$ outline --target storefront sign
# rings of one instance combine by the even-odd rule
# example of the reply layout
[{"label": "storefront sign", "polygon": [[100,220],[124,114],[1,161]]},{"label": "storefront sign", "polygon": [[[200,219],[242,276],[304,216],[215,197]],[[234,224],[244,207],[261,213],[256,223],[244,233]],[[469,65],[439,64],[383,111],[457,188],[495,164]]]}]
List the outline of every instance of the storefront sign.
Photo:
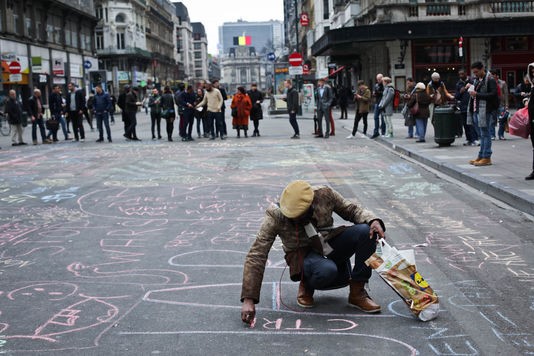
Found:
[{"label": "storefront sign", "polygon": [[53,77],[53,84],[62,85],[66,84],[66,79],[63,77]]},{"label": "storefront sign", "polygon": [[129,83],[129,73],[125,71],[118,71],[117,74],[117,79],[119,82],[120,83]]},{"label": "storefront sign", "polygon": [[38,56],[39,57],[31,57],[31,61],[32,69],[33,73],[38,73],[42,71],[42,57]]},{"label": "storefront sign", "polygon": [[405,64],[395,64],[394,67],[397,71],[398,70],[405,69]]},{"label": "storefront sign", "polygon": [[9,77],[9,81],[12,82],[21,82],[22,80],[22,74],[10,74]]},{"label": "storefront sign", "polygon": [[289,74],[290,75],[302,75],[303,73],[303,67],[301,66],[292,66],[288,68]]},{"label": "storefront sign", "polygon": [[1,61],[10,62],[18,60],[16,54],[8,52],[1,54]]},{"label": "storefront sign", "polygon": [[63,60],[62,58],[56,58],[58,59],[53,59],[53,74],[59,76],[64,76],[65,74],[65,72]]}]

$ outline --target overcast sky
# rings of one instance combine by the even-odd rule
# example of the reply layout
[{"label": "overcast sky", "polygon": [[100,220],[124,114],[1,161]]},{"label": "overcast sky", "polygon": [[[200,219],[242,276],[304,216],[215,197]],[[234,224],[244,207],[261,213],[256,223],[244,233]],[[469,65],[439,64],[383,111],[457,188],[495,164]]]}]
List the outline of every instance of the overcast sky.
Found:
[{"label": "overcast sky", "polygon": [[278,20],[283,21],[283,0],[185,0],[180,2],[182,2],[188,9],[190,20],[193,22],[202,22],[206,30],[208,39],[208,50],[210,54],[217,55],[218,33],[218,28],[225,22],[235,22],[240,19],[248,21],[259,21]]}]

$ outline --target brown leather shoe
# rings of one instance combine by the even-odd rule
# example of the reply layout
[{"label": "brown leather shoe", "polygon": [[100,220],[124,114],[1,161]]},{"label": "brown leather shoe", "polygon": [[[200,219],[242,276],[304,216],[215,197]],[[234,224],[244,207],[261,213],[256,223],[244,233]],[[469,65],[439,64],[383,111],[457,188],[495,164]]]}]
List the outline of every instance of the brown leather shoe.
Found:
[{"label": "brown leather shoe", "polygon": [[381,306],[377,304],[370,298],[365,289],[365,282],[350,281],[350,292],[348,300],[349,305],[354,307],[364,312],[369,313],[377,313],[381,311]]},{"label": "brown leather shoe", "polygon": [[474,164],[482,159],[481,157],[477,157],[476,159],[472,160],[469,161],[469,164],[474,165]]},{"label": "brown leather shoe", "polygon": [[314,301],[313,296],[314,290],[306,287],[305,283],[301,279],[299,286],[298,294],[297,299],[297,303],[300,307],[305,308],[312,308],[314,305]]},{"label": "brown leather shoe", "polygon": [[483,158],[473,164],[475,166],[487,166],[492,165],[492,162],[490,158]]}]

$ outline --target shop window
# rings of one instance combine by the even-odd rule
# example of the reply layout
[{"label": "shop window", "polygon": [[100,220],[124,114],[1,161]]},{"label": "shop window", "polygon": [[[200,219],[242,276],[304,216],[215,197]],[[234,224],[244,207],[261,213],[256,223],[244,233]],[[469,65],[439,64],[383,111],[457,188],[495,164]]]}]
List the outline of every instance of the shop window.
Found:
[{"label": "shop window", "polygon": [[522,37],[512,37],[506,38],[506,49],[509,51],[527,51],[528,49],[528,39],[527,35]]}]

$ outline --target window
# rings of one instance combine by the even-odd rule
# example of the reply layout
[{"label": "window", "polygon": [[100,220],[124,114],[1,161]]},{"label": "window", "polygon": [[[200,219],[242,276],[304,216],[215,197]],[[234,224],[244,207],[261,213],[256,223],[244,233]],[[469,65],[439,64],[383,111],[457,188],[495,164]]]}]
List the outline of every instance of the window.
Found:
[{"label": "window", "polygon": [[506,49],[509,51],[527,51],[528,49],[528,37],[524,36],[522,37],[512,37],[506,38]]},{"label": "window", "polygon": [[201,59],[202,57],[202,53],[200,52],[195,52],[194,54],[194,58],[197,59]]},{"label": "window", "polygon": [[32,36],[32,22],[30,18],[29,17],[25,17],[25,23],[24,34],[29,37]]},{"label": "window", "polygon": [[201,50],[201,44],[199,43],[194,43],[194,50]]},{"label": "window", "polygon": [[103,19],[103,10],[102,6],[97,6],[95,10],[96,16],[99,20]]},{"label": "window", "polygon": [[116,16],[115,21],[117,23],[125,23],[126,21],[125,15],[121,13]]},{"label": "window", "polygon": [[99,50],[104,49],[104,39],[103,32],[101,31],[96,31],[95,35],[96,43],[96,49]]},{"label": "window", "polygon": [[324,20],[328,20],[329,18],[329,0],[323,0],[323,18]]},{"label": "window", "polygon": [[195,61],[195,67],[197,68],[201,68],[202,66],[202,61]]},{"label": "window", "polygon": [[108,22],[109,21],[108,14],[108,8],[105,8],[104,10],[105,18],[105,22]]},{"label": "window", "polygon": [[116,36],[117,42],[117,49],[124,49],[126,48],[125,43],[125,33],[123,32],[117,32]]}]

